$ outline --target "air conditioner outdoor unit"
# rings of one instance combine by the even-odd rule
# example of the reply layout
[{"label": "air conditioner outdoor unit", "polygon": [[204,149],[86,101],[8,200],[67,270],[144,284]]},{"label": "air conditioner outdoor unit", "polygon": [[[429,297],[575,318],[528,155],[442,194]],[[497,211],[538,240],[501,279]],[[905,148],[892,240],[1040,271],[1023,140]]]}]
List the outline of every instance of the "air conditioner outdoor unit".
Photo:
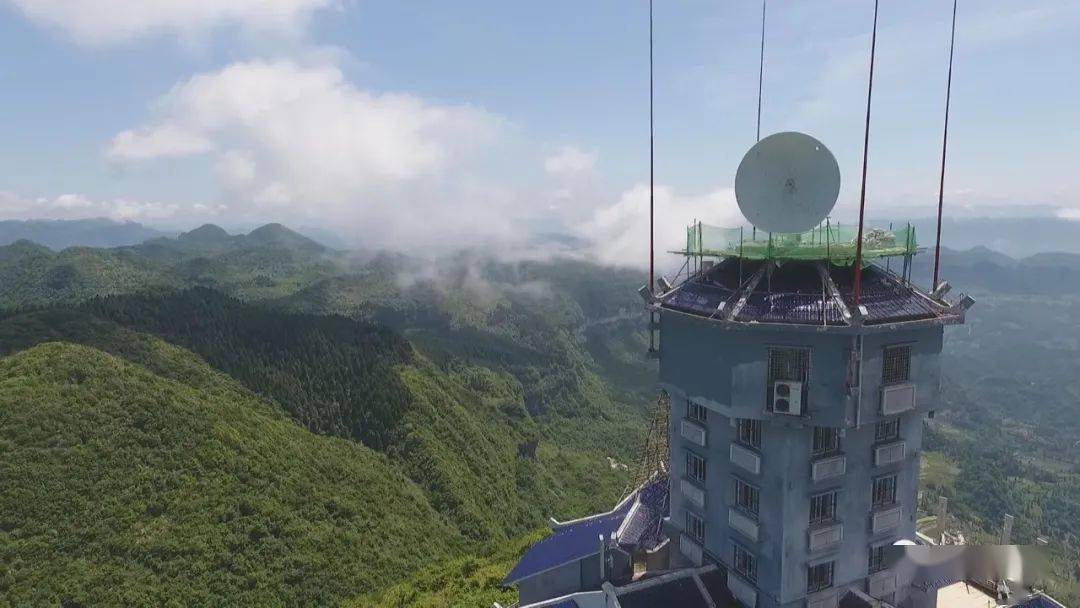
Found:
[{"label": "air conditioner outdoor unit", "polygon": [[802,383],[795,381],[775,381],[773,389],[773,411],[776,413],[797,416],[802,415]]}]

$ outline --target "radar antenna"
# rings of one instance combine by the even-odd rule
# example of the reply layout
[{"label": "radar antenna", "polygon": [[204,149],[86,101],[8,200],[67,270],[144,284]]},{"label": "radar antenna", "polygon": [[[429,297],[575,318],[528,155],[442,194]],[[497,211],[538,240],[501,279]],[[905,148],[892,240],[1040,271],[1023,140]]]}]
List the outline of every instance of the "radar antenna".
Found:
[{"label": "radar antenna", "polygon": [[836,203],[840,188],[840,171],[835,157],[820,141],[808,135],[797,132],[784,132],[771,135],[761,140],[748,151],[740,163],[735,180],[735,192],[738,205],[744,216],[758,229],[772,233],[799,233],[812,229],[824,220]]}]

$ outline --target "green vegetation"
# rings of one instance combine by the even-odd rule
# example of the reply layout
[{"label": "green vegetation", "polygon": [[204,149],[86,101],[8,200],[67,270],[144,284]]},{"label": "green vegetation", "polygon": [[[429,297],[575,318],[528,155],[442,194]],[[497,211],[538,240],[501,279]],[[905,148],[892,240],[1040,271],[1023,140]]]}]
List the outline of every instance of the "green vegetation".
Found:
[{"label": "green vegetation", "polygon": [[[281,226],[271,225],[242,236],[212,226],[130,247],[52,251],[24,241],[0,248],[0,349],[0,597],[21,605],[191,605],[225,601],[237,605],[473,606],[514,600],[496,585],[548,516],[566,518],[611,507],[628,479],[606,459],[633,463],[653,397],[654,364],[645,359],[644,317],[633,293],[643,280],[639,274],[573,261],[502,263],[472,253],[431,263],[393,254],[361,259],[329,250]],[[947,276],[957,285],[972,285],[979,299],[965,326],[950,330],[946,340],[944,394],[947,402],[929,426],[924,461],[924,508],[943,493],[971,539],[993,538],[1005,513],[1017,516],[1015,538],[1028,543],[1039,533],[1051,539],[1054,593],[1079,602],[1080,554],[1080,376],[1079,283],[1074,257],[1039,256],[1020,262],[974,252],[946,257]],[[518,451],[536,441],[535,457]],[[1029,291],[1055,279],[1062,284]]]},{"label": "green vegetation", "polygon": [[921,488],[945,494],[953,493],[956,479],[960,471],[958,467],[954,464],[942,453],[925,451],[922,456],[921,469]]},{"label": "green vegetation", "polygon": [[[467,537],[478,542],[519,534],[551,515],[565,516],[610,506],[626,479],[606,465],[605,452],[585,452],[553,423],[549,434],[525,411],[521,385],[508,374],[455,361],[442,370],[412,351],[408,343],[388,330],[348,318],[277,312],[246,304],[202,287],[177,293],[118,296],[91,300],[79,306],[17,314],[0,322],[0,343],[17,350],[44,340],[60,339],[88,344],[144,364],[146,358],[135,346],[144,331],[194,351],[210,364],[279,405],[282,411],[314,432],[353,439],[386,454],[427,493],[429,501]],[[519,459],[517,445],[542,437],[547,440],[536,459]]]},{"label": "green vegetation", "polygon": [[352,608],[378,608],[404,606],[420,608],[442,608],[453,607],[470,608],[491,606],[495,601],[507,607],[516,601],[516,591],[499,589],[498,585],[529,547],[550,532],[546,530],[501,543],[487,551],[450,561],[418,572],[407,580],[379,593],[371,594],[347,602],[343,605]]},{"label": "green vegetation", "polygon": [[[344,562],[329,573],[386,557],[403,561],[399,570],[368,568],[369,578],[343,576],[322,595],[269,566],[247,571],[240,592],[224,583],[195,592],[177,591],[193,583],[176,573],[187,568],[200,573],[203,553],[177,552],[170,567],[141,578],[137,567],[125,581],[131,595],[103,595],[94,574],[135,557],[104,557],[92,546],[84,556],[87,580],[62,587],[38,584],[51,570],[37,569],[24,544],[7,547],[3,564],[20,563],[20,576],[7,578],[5,588],[35,604],[66,598],[77,603],[155,603],[167,596],[186,604],[217,595],[238,603],[332,604],[347,596],[420,598],[432,592],[432,575],[469,569],[491,548],[497,555],[466,582],[426,601],[470,604],[474,598],[513,596],[495,587],[513,560],[500,547],[525,547],[513,538],[543,525],[549,515],[564,518],[609,508],[626,485],[627,473],[609,465],[607,457],[631,463],[644,427],[650,368],[629,352],[641,329],[629,340],[602,331],[620,323],[632,328],[634,314],[620,304],[638,278],[631,273],[605,272],[584,264],[490,265],[481,271],[454,263],[434,274],[403,279],[403,260],[383,256],[328,278],[300,279],[306,270],[284,267],[267,288],[251,287],[250,276],[270,276],[265,260],[278,256],[303,261],[302,268],[338,268],[326,258],[334,253],[288,241],[268,245],[206,227],[178,239],[154,241],[139,247],[95,252],[102,260],[131,255],[156,275],[140,285],[110,284],[61,295],[43,291],[0,316],[0,355],[25,356],[58,341],[80,344],[127,362],[110,373],[132,387],[135,406],[150,408],[158,393],[123,378],[137,370],[188,389],[225,379],[270,418],[315,441],[352,446],[381,464],[371,472],[420,494],[407,498],[382,490],[382,484],[359,483],[353,490],[382,505],[379,516],[408,500],[436,517],[436,533],[425,533],[431,515],[414,519],[427,560],[422,566],[397,545],[417,538],[397,535],[392,526],[369,525],[369,536],[349,551],[326,543],[320,557]],[[192,521],[198,502],[172,508],[179,520],[161,534],[208,535]],[[109,536],[125,529],[133,514],[103,507],[92,514]],[[619,363],[636,382],[611,391],[601,360]],[[130,463],[153,463],[154,441],[125,452]],[[279,576],[289,591],[274,596],[264,582]],[[519,456],[519,445],[539,441],[535,456]],[[318,535],[296,532],[296,541],[319,545]],[[40,552],[59,552],[64,546],[41,542]],[[243,555],[242,539],[221,549]],[[212,434],[205,438],[209,450],[223,439]],[[78,526],[55,512],[59,527]],[[241,461],[262,453],[255,448],[236,457]],[[281,238],[281,230],[271,230],[256,238]],[[44,261],[62,254],[37,250]],[[235,465],[256,470],[264,461]],[[248,492],[241,478],[235,492]],[[95,383],[87,391],[105,391]]]},{"label": "green vegetation", "polygon": [[44,344],[0,360],[0,479],[0,595],[14,605],[175,605],[214,604],[225,598],[238,605],[325,605],[362,590],[380,589],[430,560],[451,557],[464,545],[452,527],[427,504],[421,491],[381,456],[356,443],[314,435],[283,418],[275,409],[185,351],[157,341],[143,341],[139,349],[172,379],[92,348],[56,343]]}]

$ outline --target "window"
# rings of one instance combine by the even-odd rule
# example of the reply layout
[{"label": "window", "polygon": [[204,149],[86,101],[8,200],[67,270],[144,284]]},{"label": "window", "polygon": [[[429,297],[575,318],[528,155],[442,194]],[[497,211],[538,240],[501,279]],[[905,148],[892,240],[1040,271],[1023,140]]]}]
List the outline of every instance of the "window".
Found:
[{"label": "window", "polygon": [[735,571],[751,582],[756,582],[757,578],[756,557],[742,546],[734,543],[734,548],[733,563]]},{"label": "window", "polygon": [[910,380],[911,352],[911,345],[897,345],[885,347],[883,358],[883,377],[882,381],[884,385],[889,385],[907,382]]},{"label": "window", "polygon": [[876,424],[875,439],[878,442],[885,442],[894,441],[899,439],[900,421],[898,417],[892,418],[880,421]]},{"label": "window", "polygon": [[744,512],[756,518],[759,512],[759,489],[739,479],[737,477],[734,481],[734,491],[735,505]]},{"label": "window", "polygon": [[803,382],[803,398],[806,394],[806,385],[809,379],[810,349],[803,347],[775,347],[768,349],[768,359],[769,363],[767,372],[766,395],[768,409],[772,411],[774,383],[779,380]]},{"label": "window", "polygon": [[828,492],[812,496],[810,502],[810,510],[809,523],[811,526],[828,522],[836,521],[836,512],[838,492],[834,490]]},{"label": "window", "polygon": [[686,451],[686,473],[688,477],[701,483],[705,483],[707,470],[706,465],[706,460],[695,453]]},{"label": "window", "polygon": [[705,534],[705,524],[703,519],[694,513],[687,511],[686,514],[686,533],[699,542],[704,542]]},{"label": "window", "polygon": [[885,569],[885,553],[887,545],[883,545],[873,546],[869,548],[868,572],[870,575]]},{"label": "window", "polygon": [[807,592],[811,593],[829,588],[833,585],[834,567],[834,562],[828,562],[809,567],[807,573]]},{"label": "window", "polygon": [[761,448],[761,437],[762,429],[760,420],[748,419],[738,419],[737,424],[737,441],[747,447],[757,450]]},{"label": "window", "polygon": [[814,427],[813,435],[812,454],[814,457],[828,455],[839,451],[840,443],[839,429],[824,427]]},{"label": "window", "polygon": [[897,474],[875,478],[873,482],[872,499],[872,503],[874,507],[881,507],[891,505],[896,502],[897,486]]},{"label": "window", "polygon": [[687,417],[692,420],[702,423],[707,423],[707,409],[703,406],[697,403],[687,400]]}]

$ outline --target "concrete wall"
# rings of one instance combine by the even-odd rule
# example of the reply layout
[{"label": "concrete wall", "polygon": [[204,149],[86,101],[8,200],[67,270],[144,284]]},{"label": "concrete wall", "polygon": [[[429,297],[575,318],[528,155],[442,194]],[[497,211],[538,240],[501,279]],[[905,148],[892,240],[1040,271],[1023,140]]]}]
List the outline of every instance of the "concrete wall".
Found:
[{"label": "concrete wall", "polygon": [[625,581],[632,577],[632,560],[630,555],[617,548],[610,548],[607,552],[609,560],[605,568],[604,576],[601,578],[600,557],[599,552],[541,573],[529,578],[521,580],[517,584],[521,604],[529,604],[582,591],[598,590],[605,581]]},{"label": "concrete wall", "polygon": [[[517,585],[519,593],[519,600],[521,604],[528,604],[538,602],[550,598],[571,594],[582,590],[581,583],[581,562],[571,562],[520,581]],[[598,556],[593,556],[594,560],[599,559]]]},{"label": "concrete wall", "polygon": [[[780,330],[773,328],[742,329],[669,311],[661,314],[660,350],[660,383],[671,395],[672,526],[682,529],[688,508],[706,519],[705,549],[708,555],[730,566],[736,541],[758,557],[758,606],[805,606],[807,565],[835,559],[834,588],[861,584],[866,577],[869,545],[914,537],[923,415],[938,405],[942,328],[903,329],[862,335],[861,392],[847,390],[849,355],[858,342],[851,334]],[[883,346],[902,343],[912,344],[911,380],[916,386],[916,409],[901,415],[900,438],[907,443],[903,461],[882,467],[874,467],[875,425],[879,418]],[[768,346],[805,346],[811,348],[807,416],[791,417],[765,411],[767,351]],[[810,553],[807,548],[810,495],[839,488],[837,516],[843,525],[843,543],[833,548]],[[846,475],[828,480],[811,482],[811,444],[814,425],[842,429],[841,450],[846,458]],[[755,543],[727,524],[733,479],[735,475],[760,488],[759,539]],[[871,533],[872,479],[895,472],[898,476],[898,500],[904,512],[899,527],[877,535]],[[731,418],[763,419],[760,475],[755,475],[731,463],[728,452],[737,432]],[[693,506],[682,493],[680,482],[686,476],[685,451],[690,449],[708,458],[705,509]],[[687,398],[708,407],[707,445],[703,448],[681,437]],[[671,544],[675,553],[679,547],[677,537]]]}]

